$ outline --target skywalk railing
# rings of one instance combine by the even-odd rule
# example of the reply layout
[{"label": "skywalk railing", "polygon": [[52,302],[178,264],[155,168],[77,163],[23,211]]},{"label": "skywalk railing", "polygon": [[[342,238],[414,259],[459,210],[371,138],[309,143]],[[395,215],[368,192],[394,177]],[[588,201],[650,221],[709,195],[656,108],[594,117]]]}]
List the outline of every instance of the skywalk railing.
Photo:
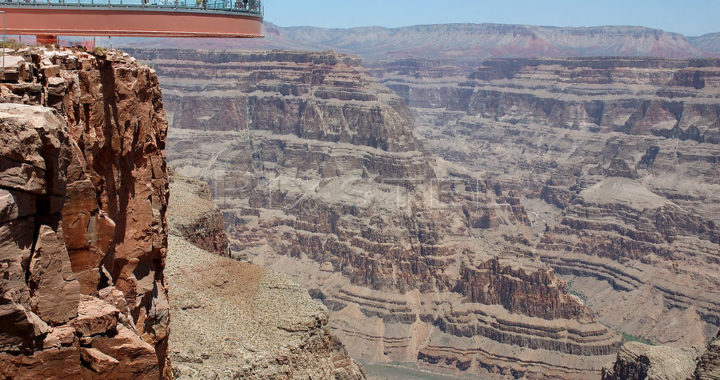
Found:
[{"label": "skywalk railing", "polygon": [[4,6],[15,7],[34,7],[71,8],[120,9],[170,11],[175,11],[182,12],[186,11],[203,12],[211,12],[215,11],[224,12],[236,12],[262,16],[264,13],[264,5],[262,1],[258,0],[251,0],[247,1],[241,0],[0,0],[0,9]]}]

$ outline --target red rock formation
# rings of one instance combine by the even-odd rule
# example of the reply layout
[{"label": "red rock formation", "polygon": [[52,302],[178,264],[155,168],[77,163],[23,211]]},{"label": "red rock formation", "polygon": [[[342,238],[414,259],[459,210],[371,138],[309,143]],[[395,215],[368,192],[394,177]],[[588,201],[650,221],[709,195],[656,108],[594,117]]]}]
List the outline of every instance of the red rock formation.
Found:
[{"label": "red rock formation", "polygon": [[520,312],[526,315],[548,319],[554,319],[558,318],[573,319],[580,318],[591,319],[592,313],[588,308],[584,307],[568,294],[564,283],[556,279],[553,272],[541,270],[530,271],[526,268],[515,268],[495,258],[475,267],[462,267],[461,272],[462,280],[458,283],[458,288],[470,301],[485,304],[497,304],[502,305],[511,312]]},{"label": "red rock formation", "polygon": [[160,378],[169,376],[170,366],[167,357],[169,310],[163,274],[167,237],[165,215],[168,193],[164,146],[167,127],[156,76],[151,70],[118,53],[97,57],[84,53],[26,49],[15,53],[17,76],[0,87],[2,101],[12,103],[2,105],[3,168],[1,173],[3,208],[2,228],[3,298],[0,374],[7,378]]}]

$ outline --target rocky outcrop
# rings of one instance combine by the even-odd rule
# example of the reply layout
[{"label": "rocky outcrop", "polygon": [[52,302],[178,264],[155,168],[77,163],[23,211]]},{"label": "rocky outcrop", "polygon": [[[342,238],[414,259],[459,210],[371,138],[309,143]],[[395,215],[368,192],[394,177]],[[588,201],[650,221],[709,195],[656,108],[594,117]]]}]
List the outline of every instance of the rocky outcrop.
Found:
[{"label": "rocky outcrop", "polygon": [[201,249],[222,256],[231,256],[228,240],[225,230],[223,216],[218,207],[213,203],[211,193],[207,183],[187,177],[177,176],[173,172],[170,176],[170,188],[173,195],[173,203],[177,205],[168,217],[168,223],[172,233],[180,237]]},{"label": "rocky outcrop", "polygon": [[285,276],[252,264],[239,262],[202,249],[194,234],[186,235],[184,226],[204,226],[204,232],[218,240],[222,231],[222,220],[219,231],[206,229],[216,224],[218,209],[208,197],[207,184],[173,174],[171,185],[171,198],[168,210],[168,219],[171,232],[167,263],[168,281],[173,302],[170,345],[175,379],[222,378],[266,379],[366,379],[362,367],[349,357],[341,342],[332,334],[328,325],[328,310],[319,302],[311,299],[306,290]]},{"label": "rocky outcrop", "polygon": [[[171,121],[169,160],[180,174],[207,180],[225,219],[233,255],[291,275],[330,310],[329,325],[355,358],[376,362],[413,362],[425,367],[498,378],[510,373],[531,377],[597,378],[604,363],[611,361],[621,342],[618,334],[593,320],[592,314],[536,255],[526,236],[530,222],[518,195],[481,173],[470,171],[438,159],[424,151],[410,130],[413,120],[401,98],[375,82],[354,58],[333,53],[253,52],[214,53],[165,50],[133,53],[151,61],[162,77],[165,99]],[[188,75],[203,76],[202,86]]]},{"label": "rocky outcrop", "polygon": [[708,380],[715,380],[720,379],[720,334],[708,344],[707,349],[703,355],[699,358],[695,372],[695,378],[699,380],[707,379]]},{"label": "rocky outcrop", "polygon": [[167,360],[169,309],[163,271],[167,240],[165,215],[168,186],[164,151],[167,126],[155,73],[116,51],[102,57],[66,50],[22,49],[5,58],[12,63],[0,88],[0,97],[5,104],[0,105],[0,123],[2,143],[0,246],[3,276],[0,321],[0,378],[25,378],[169,378],[171,365]]},{"label": "rocky outcrop", "polygon": [[624,344],[618,355],[614,366],[603,369],[602,380],[650,379],[657,380],[685,380],[693,378],[697,353],[691,349],[681,349],[658,346],[650,346],[635,342]]},{"label": "rocky outcrop", "polygon": [[626,379],[670,379],[707,380],[720,379],[720,339],[716,338],[709,343],[707,347],[700,350],[693,348],[676,348],[665,346],[654,346],[633,342],[624,345],[618,354],[616,361],[603,369],[603,380]]}]

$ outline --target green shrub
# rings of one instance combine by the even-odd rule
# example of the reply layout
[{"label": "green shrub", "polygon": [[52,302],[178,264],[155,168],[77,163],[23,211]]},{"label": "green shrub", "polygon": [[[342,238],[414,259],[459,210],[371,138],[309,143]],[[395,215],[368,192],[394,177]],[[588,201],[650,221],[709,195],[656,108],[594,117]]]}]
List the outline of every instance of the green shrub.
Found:
[{"label": "green shrub", "polygon": [[621,333],[623,342],[637,342],[642,343],[648,345],[654,346],[655,344],[651,341],[647,339],[641,337],[628,334],[624,332],[619,332]]},{"label": "green shrub", "polygon": [[98,46],[94,48],[91,53],[92,54],[98,57],[105,57],[107,52],[103,47]]},{"label": "green shrub", "polygon": [[[4,43],[4,47],[7,49],[11,49],[15,50],[23,48],[27,46],[25,43],[20,42],[13,39],[7,39]],[[2,47],[2,41],[0,41],[0,47]]]}]

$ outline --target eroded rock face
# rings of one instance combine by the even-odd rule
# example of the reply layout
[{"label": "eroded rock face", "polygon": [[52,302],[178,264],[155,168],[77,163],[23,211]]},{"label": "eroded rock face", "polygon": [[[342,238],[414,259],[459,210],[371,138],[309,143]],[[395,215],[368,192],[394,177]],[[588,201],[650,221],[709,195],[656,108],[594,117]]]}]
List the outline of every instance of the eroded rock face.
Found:
[{"label": "eroded rock face", "polygon": [[62,50],[25,49],[12,54],[16,65],[0,88],[0,99],[9,104],[0,104],[0,122],[2,146],[0,245],[3,276],[2,297],[0,375],[5,378],[163,378],[169,376],[170,366],[167,357],[169,311],[163,273],[167,239],[165,216],[168,186],[164,148],[167,125],[154,72],[115,51],[104,57]]},{"label": "eroded rock face", "polygon": [[[169,135],[170,161],[180,174],[206,179],[224,216],[233,254],[291,275],[330,309],[329,325],[355,358],[378,362],[403,361],[454,372],[479,374],[485,377],[519,376],[560,378],[597,377],[603,365],[612,360],[621,343],[618,334],[595,321],[589,309],[566,291],[566,286],[547,265],[541,262],[528,241],[529,219],[517,195],[489,177],[437,159],[423,150],[409,129],[413,121],[401,99],[373,81],[354,58],[330,53],[265,52],[212,54],[186,51],[151,51],[139,56],[150,58],[161,76],[174,127]],[[190,71],[203,78],[203,88],[187,76]]]},{"label": "eroded rock face", "polygon": [[173,306],[172,333],[170,343],[174,372],[176,379],[221,378],[271,379],[305,379],[310,378],[347,380],[366,379],[362,367],[350,357],[340,341],[332,334],[328,325],[328,311],[320,302],[311,299],[306,290],[285,276],[268,269],[218,256],[224,252],[202,250],[205,241],[197,242],[196,235],[186,233],[186,226],[203,226],[203,232],[218,239],[225,236],[221,218],[218,231],[207,228],[216,224],[217,216],[223,217],[210,199],[206,183],[174,174],[171,184],[172,195],[168,209],[168,218],[171,233],[167,264],[168,279]]}]

